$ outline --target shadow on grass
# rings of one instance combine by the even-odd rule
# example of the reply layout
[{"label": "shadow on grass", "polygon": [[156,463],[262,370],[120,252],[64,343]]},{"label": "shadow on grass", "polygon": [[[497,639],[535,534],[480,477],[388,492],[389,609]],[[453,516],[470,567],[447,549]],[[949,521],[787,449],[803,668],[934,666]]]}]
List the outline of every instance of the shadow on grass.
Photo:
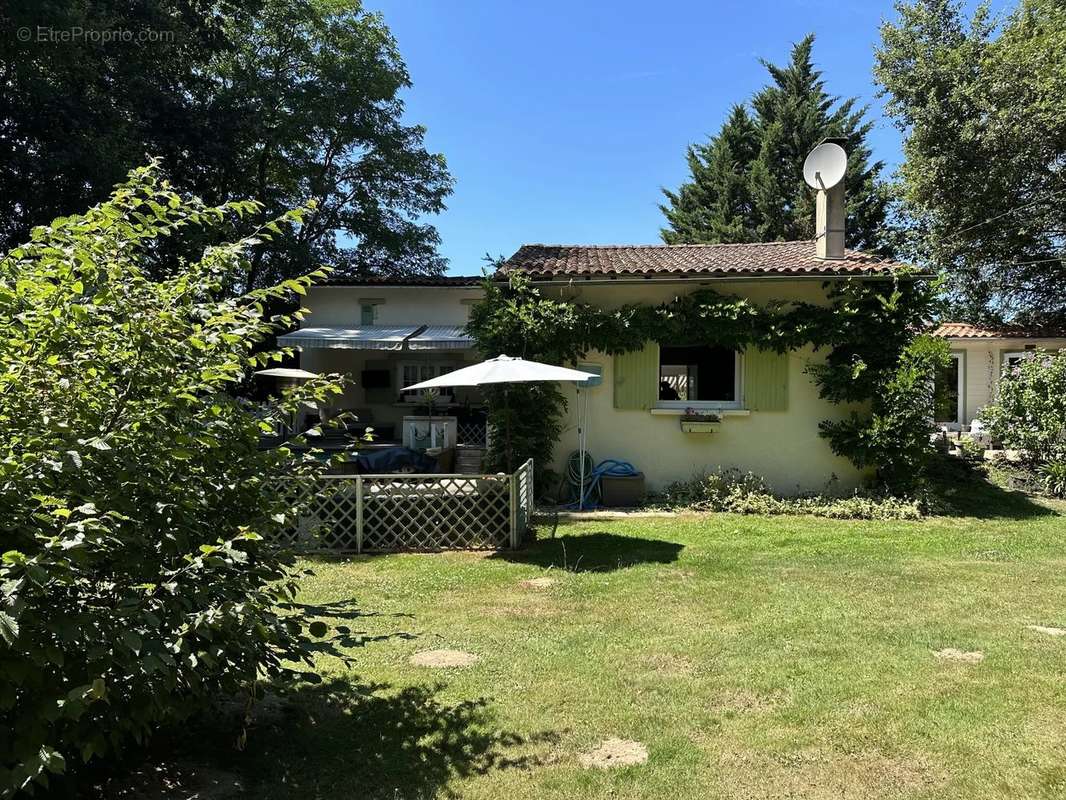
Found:
[{"label": "shadow on grass", "polygon": [[677,560],[684,545],[661,540],[617,535],[604,532],[597,532],[578,536],[566,535],[556,538],[534,540],[520,551],[500,551],[493,554],[490,558],[568,570],[578,572],[619,570],[645,563],[667,564]]},{"label": "shadow on grass", "polygon": [[271,695],[256,705],[243,752],[234,747],[244,718],[239,704],[223,703],[215,712],[179,728],[165,729],[155,736],[149,749],[87,785],[77,797],[87,800],[160,800],[171,798],[285,800],[418,800],[458,796],[449,784],[456,779],[507,769],[527,769],[542,763],[559,736],[551,731],[525,736],[499,730],[487,699],[446,702],[439,697],[444,685],[397,687],[336,678],[314,686],[305,684],[280,696]]},{"label": "shadow on grass", "polygon": [[949,507],[944,516],[971,517],[986,519],[1013,519],[1018,520],[1058,515],[1056,511],[1038,503],[1022,492],[1008,490],[990,481],[983,469],[977,468],[955,456],[941,455],[933,464],[929,472],[930,489]]},{"label": "shadow on grass", "polygon": [[526,737],[497,730],[487,699],[445,703],[438,697],[444,685],[414,686],[398,689],[382,684],[359,684],[337,679],[314,687],[309,686],[287,694],[283,712],[276,719],[250,729],[247,750],[234,759],[251,798],[321,798],[325,800],[357,798],[428,798],[450,795],[448,784],[454,779],[503,769],[526,768],[542,762],[542,752],[559,738],[549,731]]}]

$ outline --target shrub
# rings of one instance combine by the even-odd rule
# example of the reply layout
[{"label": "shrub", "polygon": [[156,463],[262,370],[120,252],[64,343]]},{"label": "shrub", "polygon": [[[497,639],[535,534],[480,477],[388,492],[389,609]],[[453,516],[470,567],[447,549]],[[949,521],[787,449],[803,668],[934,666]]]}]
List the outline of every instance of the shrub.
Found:
[{"label": "shrub", "polygon": [[922,517],[925,503],[919,500],[896,497],[886,493],[860,492],[838,497],[822,495],[815,495],[792,498],[777,497],[771,493],[765,481],[755,474],[734,469],[699,474],[691,479],[670,484],[654,501],[658,505],[674,510],[684,510],[773,515],[802,514],[831,518],[885,520],[918,519]]},{"label": "shrub", "polygon": [[1008,448],[1021,450],[1028,460],[1039,464],[1066,461],[1066,351],[1053,352],[1040,351],[1005,370],[999,382],[996,399],[983,409],[980,416],[990,435]]},{"label": "shrub", "polygon": [[877,467],[879,478],[896,492],[906,494],[917,489],[935,451],[931,438],[935,428],[933,424],[933,378],[936,367],[946,362],[949,350],[945,341],[919,335],[906,347],[900,356],[895,370],[879,380],[872,394],[871,411],[868,415],[852,414],[847,420],[821,423],[821,433],[829,440],[834,452],[848,457],[859,467]]},{"label": "shrub", "polygon": [[1056,461],[1042,465],[1041,470],[1044,490],[1049,496],[1060,498],[1066,498],[1066,461]]},{"label": "shrub", "polygon": [[[34,230],[31,241],[0,258],[0,517],[5,528],[0,580],[0,724],[11,735],[0,736],[0,796],[48,785],[50,777],[142,741],[159,725],[186,717],[217,694],[254,686],[257,681],[292,674],[293,662],[308,657],[311,641],[292,603],[295,590],[293,560],[267,543],[289,509],[267,487],[277,475],[313,470],[314,459],[298,460],[286,451],[258,452],[259,422],[245,412],[231,390],[251,369],[281,355],[254,353],[257,344],[288,319],[265,320],[264,305],[304,291],[311,278],[225,300],[253,239],[211,247],[197,263],[171,263],[171,277],[155,283],[142,273],[143,258],[167,252],[163,238],[185,233],[210,234],[232,214],[255,210],[249,202],[213,208],[173,193],[154,166],[138,170],[103,205]],[[335,383],[317,379],[287,400],[277,413],[340,390]],[[321,635],[325,625],[315,621],[308,632]]]}]

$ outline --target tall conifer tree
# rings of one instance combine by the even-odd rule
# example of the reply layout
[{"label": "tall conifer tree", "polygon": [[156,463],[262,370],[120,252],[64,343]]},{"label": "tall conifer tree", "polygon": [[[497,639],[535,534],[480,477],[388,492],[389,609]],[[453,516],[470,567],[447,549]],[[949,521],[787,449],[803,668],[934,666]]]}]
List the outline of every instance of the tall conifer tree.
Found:
[{"label": "tall conifer tree", "polygon": [[692,145],[687,152],[691,178],[676,191],[664,190],[668,202],[661,206],[670,226],[661,231],[666,243],[720,243],[807,239],[814,236],[814,195],[802,179],[802,163],[809,151],[826,137],[846,137],[849,162],[845,182],[847,189],[847,242],[850,247],[886,252],[890,239],[885,223],[889,193],[880,178],[883,162],[873,160],[866,139],[872,126],[854,98],[842,101],[826,92],[824,80],[812,63],[813,34],[794,45],[790,61],[784,68],[764,61],[772,81],[750,99],[750,106],[735,105],[720,131],[705,144]]}]

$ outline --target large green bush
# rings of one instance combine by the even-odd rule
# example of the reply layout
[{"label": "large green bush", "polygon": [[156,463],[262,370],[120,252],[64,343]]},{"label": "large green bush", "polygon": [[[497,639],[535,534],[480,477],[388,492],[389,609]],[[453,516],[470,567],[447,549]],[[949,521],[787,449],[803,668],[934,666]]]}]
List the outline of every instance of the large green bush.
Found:
[{"label": "large green bush", "polygon": [[[904,348],[894,368],[875,373],[870,396],[870,411],[861,415],[854,413],[844,420],[823,422],[820,426],[822,434],[829,440],[835,452],[846,455],[859,467],[876,467],[881,481],[895,491],[906,493],[917,488],[934,453],[930,438],[934,432],[933,385],[935,370],[947,360],[949,351],[946,341],[927,336],[918,336]],[[832,382],[822,381],[823,396],[836,401],[853,399],[844,389],[837,390]]]},{"label": "large green bush", "polygon": [[1066,461],[1066,351],[1051,352],[1039,351],[1004,370],[994,401],[983,409],[980,416],[992,437],[1007,447],[1022,451],[1028,460],[1040,464]]},{"label": "large green bush", "polygon": [[[293,560],[266,542],[288,511],[268,485],[277,475],[314,469],[286,451],[258,452],[260,423],[245,411],[231,389],[255,367],[279,356],[254,351],[283,319],[267,319],[263,307],[304,291],[310,277],[241,297],[226,299],[253,239],[210,248],[197,263],[173,263],[170,278],[154,283],[138,267],[147,252],[161,253],[165,237],[202,234],[255,207],[247,202],[212,208],[172,192],[154,165],[135,171],[106,204],[33,231],[31,241],[0,258],[0,552],[0,797],[48,785],[52,777],[141,741],[161,724],[187,716],[219,693],[247,690],[261,680],[289,674],[324,626],[316,621],[307,632],[293,604]],[[318,379],[287,403],[321,399],[339,387]],[[298,223],[299,211],[279,222]]]}]

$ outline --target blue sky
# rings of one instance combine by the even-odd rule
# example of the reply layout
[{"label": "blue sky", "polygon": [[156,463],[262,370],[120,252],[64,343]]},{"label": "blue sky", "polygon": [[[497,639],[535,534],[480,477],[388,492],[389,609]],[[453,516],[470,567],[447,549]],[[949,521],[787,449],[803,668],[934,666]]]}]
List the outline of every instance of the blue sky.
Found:
[{"label": "blue sky", "polygon": [[445,212],[433,219],[441,234],[450,274],[479,274],[484,253],[510,255],[521,243],[650,243],[659,242],[661,186],[676,187],[686,177],[685,147],[716,132],[732,104],[746,99],[768,79],[758,59],[785,62],[792,43],[811,31],[817,35],[814,54],[832,94],[858,97],[871,105],[873,151],[892,170],[900,159],[900,136],[882,113],[872,80],[873,50],[882,18],[894,16],[891,2],[729,0],[725,2],[521,2],[513,0],[366,0],[367,8],[381,12],[398,41],[415,85],[405,95],[408,120],[427,126],[427,146],[445,155],[457,185]]}]

